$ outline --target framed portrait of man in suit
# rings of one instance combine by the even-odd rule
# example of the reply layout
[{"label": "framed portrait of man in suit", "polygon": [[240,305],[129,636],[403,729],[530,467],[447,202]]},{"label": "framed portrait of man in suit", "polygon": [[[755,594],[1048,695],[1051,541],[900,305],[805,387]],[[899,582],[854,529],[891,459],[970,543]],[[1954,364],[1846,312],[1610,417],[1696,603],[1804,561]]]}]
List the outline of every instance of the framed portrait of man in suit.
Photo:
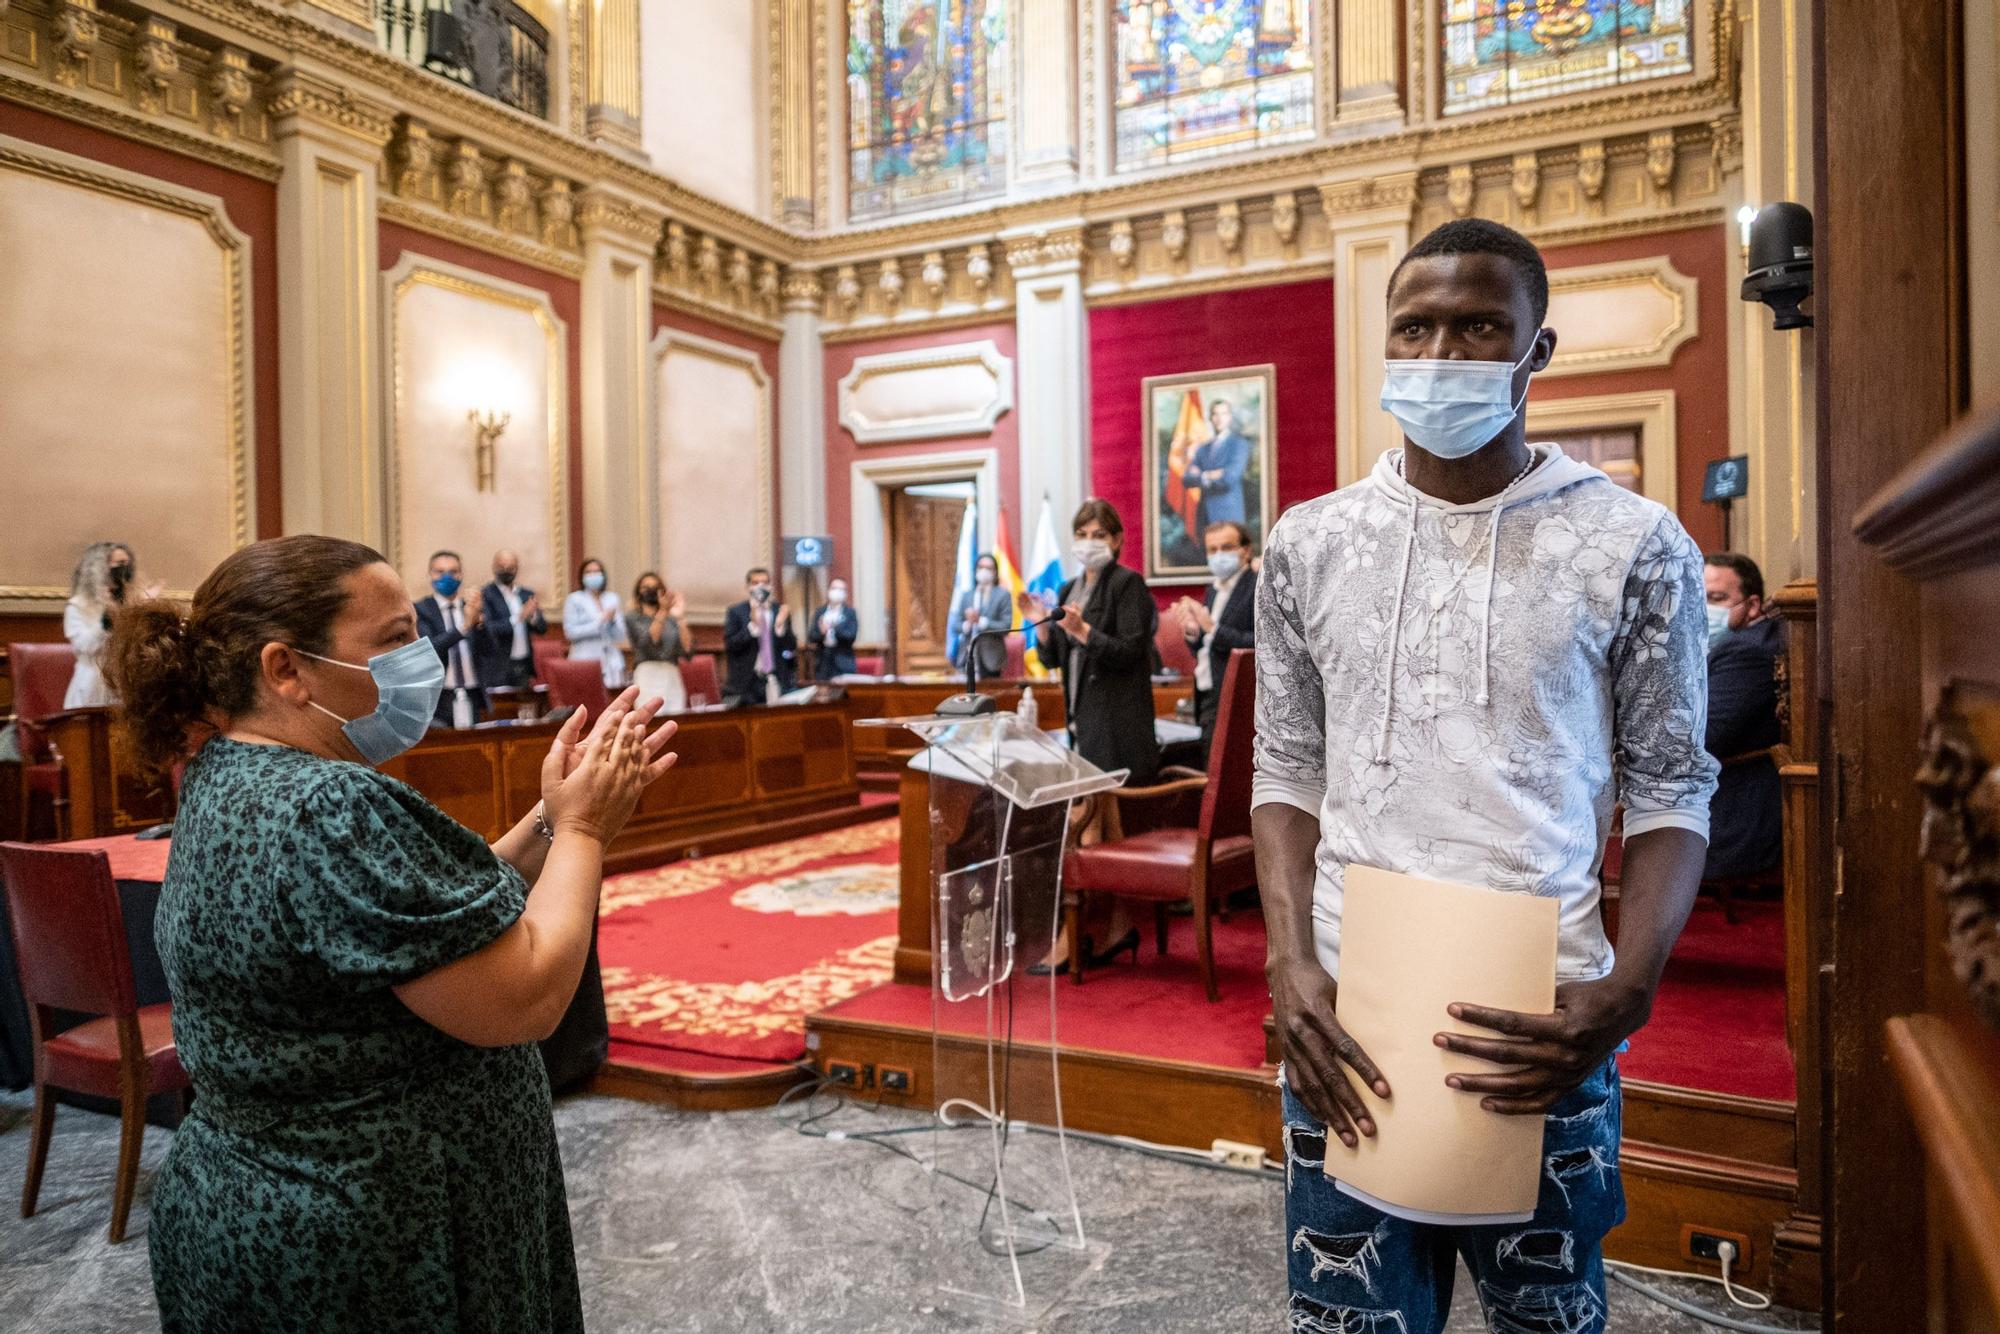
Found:
[{"label": "framed portrait of man in suit", "polygon": [[1275,367],[1269,364],[1149,377],[1143,380],[1143,463],[1147,486],[1146,578],[1161,583],[1208,579],[1202,533],[1210,524],[1226,520],[1241,523],[1259,548],[1273,509],[1276,458]]}]

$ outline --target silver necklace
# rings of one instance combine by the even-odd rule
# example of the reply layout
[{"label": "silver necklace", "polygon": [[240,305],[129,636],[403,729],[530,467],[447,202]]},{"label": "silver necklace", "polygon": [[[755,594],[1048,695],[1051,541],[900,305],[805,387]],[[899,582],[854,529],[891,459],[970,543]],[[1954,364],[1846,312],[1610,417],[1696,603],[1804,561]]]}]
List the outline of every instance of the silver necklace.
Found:
[{"label": "silver necklace", "polygon": [[[1528,462],[1497,494],[1503,495],[1527,476],[1538,465],[1539,459],[1530,445]],[[1398,476],[1407,478],[1404,469],[1404,452],[1398,452],[1395,462],[1395,466]]]}]

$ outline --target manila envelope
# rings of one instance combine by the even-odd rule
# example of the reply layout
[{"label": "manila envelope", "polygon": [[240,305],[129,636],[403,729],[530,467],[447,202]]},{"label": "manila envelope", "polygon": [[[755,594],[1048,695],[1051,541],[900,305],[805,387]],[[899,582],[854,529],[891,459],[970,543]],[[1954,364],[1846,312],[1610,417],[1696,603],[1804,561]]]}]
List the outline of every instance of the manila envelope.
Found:
[{"label": "manila envelope", "polygon": [[1379,1100],[1358,1076],[1349,1076],[1376,1123],[1377,1133],[1350,1150],[1329,1132],[1325,1170],[1343,1192],[1392,1214],[1422,1222],[1465,1224],[1523,1221],[1532,1216],[1539,1193],[1544,1117],[1488,1113],[1477,1094],[1452,1090],[1443,1082],[1449,1073],[1492,1073],[1493,1064],[1443,1050],[1432,1041],[1437,1032],[1490,1033],[1449,1016],[1447,1004],[1462,1002],[1537,1014],[1553,1012],[1559,901],[1439,881],[1350,864],[1346,870],[1336,1017],[1387,1078],[1393,1097]]}]

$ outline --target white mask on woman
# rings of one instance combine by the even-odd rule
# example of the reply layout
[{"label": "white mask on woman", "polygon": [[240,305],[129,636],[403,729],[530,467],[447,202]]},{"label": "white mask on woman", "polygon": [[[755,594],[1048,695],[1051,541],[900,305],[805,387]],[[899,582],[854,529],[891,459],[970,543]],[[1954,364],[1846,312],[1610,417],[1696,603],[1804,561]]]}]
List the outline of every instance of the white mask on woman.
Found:
[{"label": "white mask on woman", "polygon": [[1096,540],[1085,540],[1080,539],[1073,544],[1072,555],[1085,569],[1094,573],[1100,572],[1112,562],[1112,553],[1108,542]]}]

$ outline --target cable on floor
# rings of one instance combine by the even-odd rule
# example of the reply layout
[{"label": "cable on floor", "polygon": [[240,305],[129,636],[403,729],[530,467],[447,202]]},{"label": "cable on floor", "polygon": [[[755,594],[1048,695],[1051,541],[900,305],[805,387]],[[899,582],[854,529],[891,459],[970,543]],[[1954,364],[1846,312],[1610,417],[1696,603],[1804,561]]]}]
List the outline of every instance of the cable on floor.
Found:
[{"label": "cable on floor", "polygon": [[1729,1273],[1734,1254],[1734,1246],[1725,1241],[1722,1277],[1660,1269],[1617,1261],[1606,1261],[1606,1271],[1611,1278],[1651,1300],[1710,1325],[1744,1334],[1802,1334],[1797,1329],[1757,1323],[1723,1313],[1713,1311],[1664,1291],[1635,1277],[1634,1273],[1645,1273],[1680,1279],[1692,1279],[1721,1285],[1732,1302],[1747,1310],[1764,1310],[1772,1304],[1769,1297],[1735,1285]]}]

